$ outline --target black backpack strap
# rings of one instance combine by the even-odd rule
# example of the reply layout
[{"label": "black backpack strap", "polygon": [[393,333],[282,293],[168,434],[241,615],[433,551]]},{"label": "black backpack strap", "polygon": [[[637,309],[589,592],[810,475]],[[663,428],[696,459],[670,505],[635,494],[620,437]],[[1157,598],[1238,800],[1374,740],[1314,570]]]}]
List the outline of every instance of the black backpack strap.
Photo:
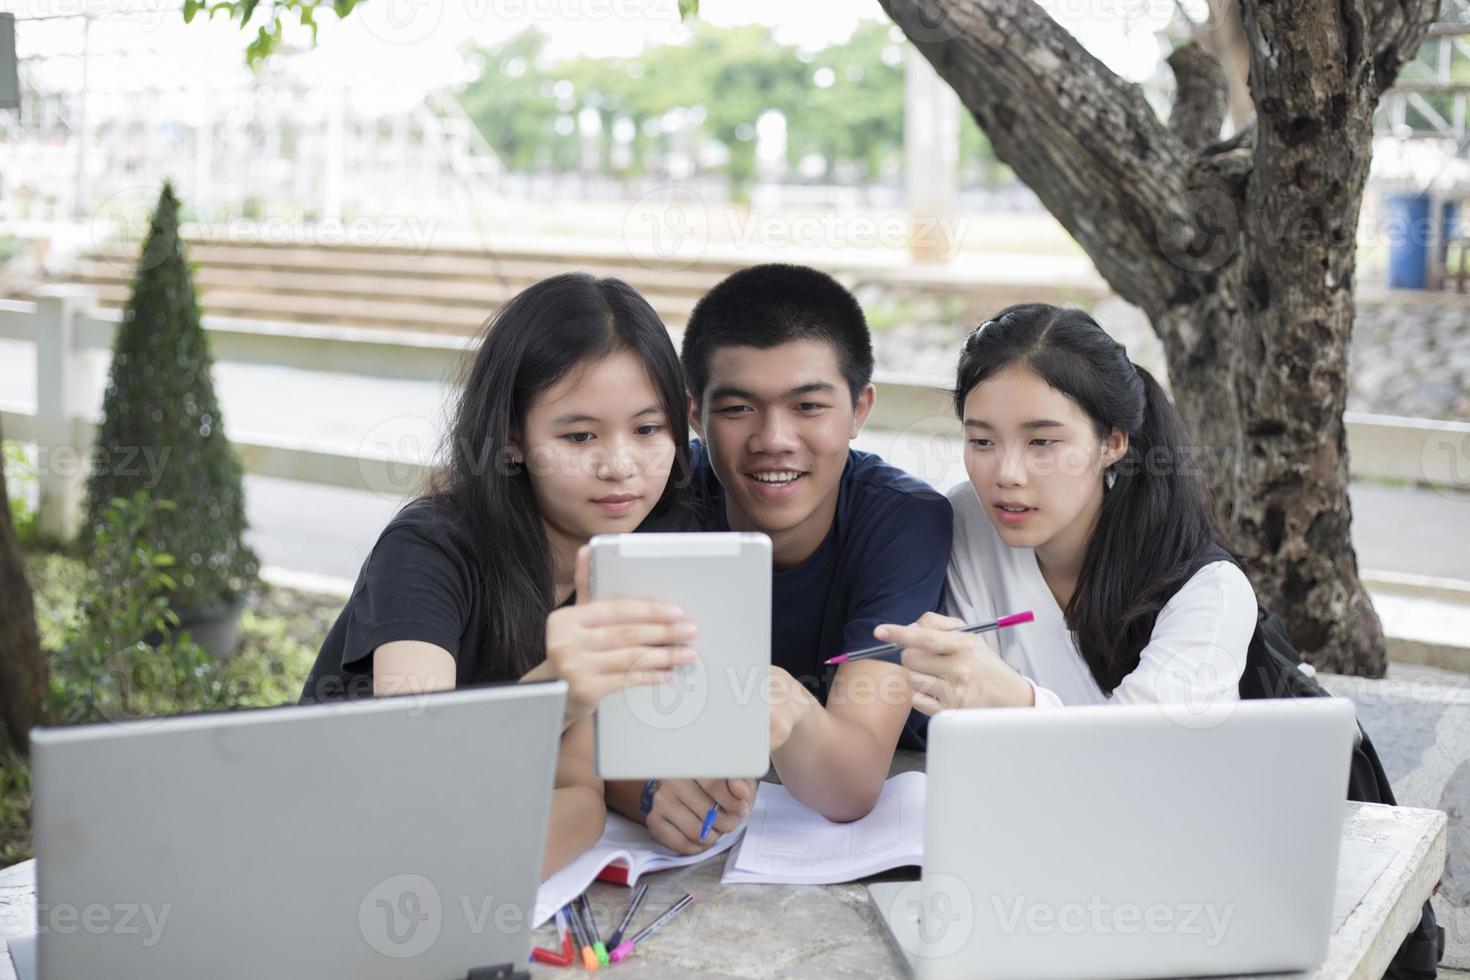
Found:
[{"label": "black backpack strap", "polygon": [[[1246,666],[1239,685],[1241,699],[1316,697],[1332,696],[1315,678],[1315,673],[1295,649],[1279,616],[1258,600],[1257,624],[1248,649]],[[1384,975],[1387,980],[1434,980],[1444,950],[1445,930],[1437,921],[1430,903],[1425,901],[1418,923],[1401,944]],[[1363,727],[1358,723],[1350,766],[1346,799],[1360,802],[1397,805],[1391,785],[1374,746]],[[1214,560],[1235,560],[1220,548],[1218,554],[1203,561],[1202,565]]]}]

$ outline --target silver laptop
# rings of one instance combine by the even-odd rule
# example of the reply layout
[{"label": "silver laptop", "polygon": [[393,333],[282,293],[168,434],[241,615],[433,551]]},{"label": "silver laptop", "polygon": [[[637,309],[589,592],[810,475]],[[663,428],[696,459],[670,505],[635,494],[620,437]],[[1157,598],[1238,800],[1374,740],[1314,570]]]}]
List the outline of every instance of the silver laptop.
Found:
[{"label": "silver laptop", "polygon": [[935,716],[929,728],[923,880],[870,885],[872,899],[914,976],[921,978],[1150,978],[1308,970],[1324,961],[1330,937],[1345,794],[1356,726],[1353,705],[1342,698],[1232,702],[1195,710],[1184,706],[1108,706],[950,711]]},{"label": "silver laptop", "polygon": [[461,978],[474,968],[527,963],[566,689],[555,682],[124,723],[35,730],[32,734],[40,979],[275,978]]}]

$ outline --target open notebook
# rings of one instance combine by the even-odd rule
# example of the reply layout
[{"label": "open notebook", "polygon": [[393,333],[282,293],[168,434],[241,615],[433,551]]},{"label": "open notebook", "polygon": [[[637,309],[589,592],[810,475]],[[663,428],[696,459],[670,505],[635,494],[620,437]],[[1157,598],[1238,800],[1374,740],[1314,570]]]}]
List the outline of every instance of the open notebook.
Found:
[{"label": "open notebook", "polygon": [[630,886],[635,885],[640,875],[699,863],[730,848],[741,837],[741,828],[723,837],[705,852],[691,856],[681,855],[656,842],[643,825],[614,813],[609,813],[601,839],[564,868],[542,882],[537,893],[534,925],[539,926],[553,916],[558,909],[582,894],[595,879]]},{"label": "open notebook", "polygon": [[922,772],[907,772],[888,779],[875,807],[866,817],[847,823],[834,823],[796,799],[782,785],[762,783],[742,838],[727,860],[721,883],[831,884],[851,881],[898,867],[922,865],[926,775]]}]

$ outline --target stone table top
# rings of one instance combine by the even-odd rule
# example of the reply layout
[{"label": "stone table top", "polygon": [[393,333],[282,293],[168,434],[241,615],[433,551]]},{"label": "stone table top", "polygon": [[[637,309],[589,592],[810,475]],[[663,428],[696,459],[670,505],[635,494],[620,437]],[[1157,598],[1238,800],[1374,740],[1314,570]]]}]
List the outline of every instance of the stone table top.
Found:
[{"label": "stone table top", "polygon": [[[616,968],[626,978],[765,978],[902,977],[903,964],[868,898],[866,883],[914,876],[898,873],[847,885],[721,885],[724,855],[700,864],[647,876],[648,892],[638,919],[642,923],[690,891],[698,900],[638,949],[637,954]],[[1439,879],[1445,863],[1446,816],[1439,811],[1346,802],[1337,904],[1340,909],[1326,962],[1314,973],[1255,975],[1252,980],[1280,977],[1321,980],[1379,980],[1406,933],[1417,923],[1421,908]],[[596,881],[588,892],[604,937],[626,907],[628,888]],[[536,932],[539,945],[555,947],[555,930],[546,926]],[[537,977],[566,976],[559,968],[535,965],[530,972]]]},{"label": "stone table top", "polygon": [[[720,884],[724,855],[699,864],[647,876],[649,890],[639,922],[691,891],[698,900],[639,948],[637,954],[616,968],[620,977],[653,979],[695,976],[718,978],[889,977],[902,975],[903,965],[867,896],[866,882],[826,886]],[[1345,802],[1334,932],[1326,961],[1316,972],[1273,976],[1321,980],[1378,980],[1407,932],[1417,923],[1420,909],[1441,877],[1446,857],[1446,815],[1441,811]],[[35,927],[34,861],[0,871],[0,939]],[[629,893],[627,888],[596,881],[588,893],[604,936],[621,915]],[[922,767],[922,755],[901,752],[891,768],[894,773]],[[537,977],[567,977],[563,969],[536,965],[530,971]],[[10,957],[0,951],[0,980],[15,980]],[[555,929],[548,925],[537,931],[538,944],[554,946]],[[903,871],[880,877],[904,878]]]}]

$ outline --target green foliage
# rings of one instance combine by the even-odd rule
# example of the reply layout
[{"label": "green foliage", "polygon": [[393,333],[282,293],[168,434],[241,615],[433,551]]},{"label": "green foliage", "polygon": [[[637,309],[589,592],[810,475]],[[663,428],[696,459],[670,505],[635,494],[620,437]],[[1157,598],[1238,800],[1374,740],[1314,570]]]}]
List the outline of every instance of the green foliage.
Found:
[{"label": "green foliage", "polygon": [[206,0],[184,0],[182,12],[185,23],[191,23],[200,12],[206,12],[206,19],[212,20],[216,14],[223,14],[227,20],[238,21],[243,30],[248,28],[258,12],[263,14],[253,37],[246,47],[246,62],[253,69],[258,69],[265,59],[280,47],[286,23],[293,19],[310,30],[313,44],[317,41],[317,15],[320,10],[332,11],[339,19],[348,16],[360,0],[268,0],[263,4],[258,0],[219,0],[211,3]]},{"label": "green foliage", "polygon": [[[265,59],[279,49],[283,38],[284,26],[293,19],[311,31],[312,44],[316,44],[318,27],[317,18],[320,12],[329,12],[341,19],[350,15],[360,2],[373,2],[370,0],[254,0],[184,0],[182,12],[185,23],[191,23],[200,12],[206,12],[206,19],[212,20],[216,14],[223,14],[227,20],[237,21],[243,30],[251,27],[254,18],[255,34],[246,47],[246,60],[251,69],[258,69]],[[698,16],[699,0],[678,0],[678,8],[682,19],[689,20]]]},{"label": "green foliage", "polygon": [[[787,117],[793,158],[797,159],[809,153],[820,154],[828,163],[828,177],[874,181],[884,176],[885,164],[894,167],[901,163],[904,117],[904,76],[901,32],[886,22],[864,20],[846,43],[827,48],[817,53],[808,65],[803,90]],[[832,173],[839,168],[849,169],[851,173]]]},{"label": "green foliage", "polygon": [[[673,152],[693,152],[713,142],[723,147],[729,158],[719,169],[732,181],[737,199],[755,176],[755,123],[766,110],[779,112],[787,121],[787,164],[793,168],[812,155],[824,162],[819,178],[845,182],[878,181],[902,171],[905,38],[897,28],[884,21],[864,20],[848,40],[810,53],[779,43],[770,28],[754,25],[723,28],[696,22],[688,43],[653,46],[633,58],[572,58],[553,62],[546,54],[547,37],[532,27],[495,46],[470,52],[478,63],[477,79],[458,93],[461,103],[511,169],[568,172],[583,166],[583,146],[576,122],[583,112],[594,112],[601,121],[598,172],[626,178],[657,170]],[[969,176],[992,180],[1003,175],[977,125],[962,125],[961,166]],[[614,126],[621,124],[632,132],[630,160],[622,161],[612,152]]]},{"label": "green foliage", "polygon": [[80,723],[155,717],[186,712],[229,710],[295,702],[338,605],[332,600],[292,604],[279,597],[265,601],[261,610],[246,610],[241,618],[242,649],[235,657],[218,661],[194,644],[168,605],[174,560],[150,548],[146,535],[157,511],[171,508],[168,501],[152,501],[142,491],[131,499],[113,501],[97,529],[95,547],[86,562],[57,552],[28,555],[26,568],[35,588],[38,628],[49,659],[51,686],[46,706],[58,723]]},{"label": "green foliage", "polygon": [[[863,20],[850,39],[813,53],[778,43],[770,28],[754,25],[720,28],[698,20],[699,0],[678,0],[681,17],[692,24],[690,42],[652,47],[633,58],[575,58],[552,63],[545,53],[546,37],[533,27],[496,46],[470,52],[479,61],[478,79],[459,94],[460,101],[499,155],[515,170],[569,172],[581,168],[585,156],[576,120],[587,109],[601,119],[598,172],[628,179],[654,169],[677,146],[687,152],[712,142],[722,146],[728,158],[718,169],[730,180],[735,199],[743,199],[755,175],[755,122],[767,109],[781,112],[788,124],[788,162],[793,165],[812,153],[825,161],[821,178],[848,182],[877,180],[899,172],[903,146],[903,33],[887,20]],[[252,68],[281,45],[283,23],[294,18],[311,29],[314,43],[318,10],[325,8],[345,18],[359,0],[184,0],[186,22],[202,11],[221,13],[255,31],[246,53]],[[960,164],[966,179],[993,182],[1008,179],[1008,170],[996,161],[980,128],[966,119],[961,128]],[[614,124],[633,125],[630,160],[612,154]],[[685,109],[683,131],[670,131],[667,113]]]},{"label": "green foliage", "polygon": [[27,577],[32,587],[39,642],[43,651],[61,650],[79,625],[81,613],[78,604],[89,567],[79,558],[60,551],[31,549],[24,556]]},{"label": "green foliage", "polygon": [[22,549],[33,546],[37,538],[37,517],[25,499],[28,489],[35,484],[37,477],[36,470],[21,443],[6,439],[0,449],[3,454],[3,463],[11,521]]},{"label": "green foliage", "polygon": [[132,499],[141,490],[173,505],[154,509],[143,536],[154,553],[178,556],[171,603],[178,609],[207,608],[241,600],[257,582],[258,559],[243,542],[245,520],[241,465],[226,437],[212,378],[212,358],[203,328],[177,222],[178,203],[169,185],[164,186],[141,257],[133,291],[118,331],[88,487],[88,519],[81,542],[85,550],[116,498]]},{"label": "green foliage", "polygon": [[205,677],[213,668],[214,660],[184,635],[174,634],[179,621],[168,602],[176,583],[170,571],[175,559],[148,544],[148,530],[160,513],[173,509],[171,501],[153,501],[141,489],[132,498],[112,500],[95,525],[86,574],[76,600],[77,614],[63,644],[55,655],[46,707],[52,718],[62,724],[134,718],[173,713],[186,685],[195,677]]},{"label": "green foliage", "polygon": [[30,773],[25,759],[11,753],[0,754],[0,868],[27,860],[31,857],[29,806],[30,800]]},{"label": "green foliage", "polygon": [[297,702],[316,656],[317,649],[330,623],[321,626],[319,631],[308,629],[304,638],[298,624],[284,617],[247,610],[242,617],[243,648],[240,654],[226,663],[221,673],[223,697],[222,706],[230,708],[270,706]]},{"label": "green foliage", "polygon": [[33,240],[23,238],[7,233],[0,233],[0,263],[4,263],[22,251],[28,246],[32,244]]},{"label": "green foliage", "polygon": [[580,152],[578,139],[570,130],[572,101],[558,99],[554,91],[555,82],[546,76],[545,36],[535,29],[528,29],[490,50],[476,52],[481,80],[460,94],[460,102],[504,161],[514,169],[567,171],[576,167]]}]

